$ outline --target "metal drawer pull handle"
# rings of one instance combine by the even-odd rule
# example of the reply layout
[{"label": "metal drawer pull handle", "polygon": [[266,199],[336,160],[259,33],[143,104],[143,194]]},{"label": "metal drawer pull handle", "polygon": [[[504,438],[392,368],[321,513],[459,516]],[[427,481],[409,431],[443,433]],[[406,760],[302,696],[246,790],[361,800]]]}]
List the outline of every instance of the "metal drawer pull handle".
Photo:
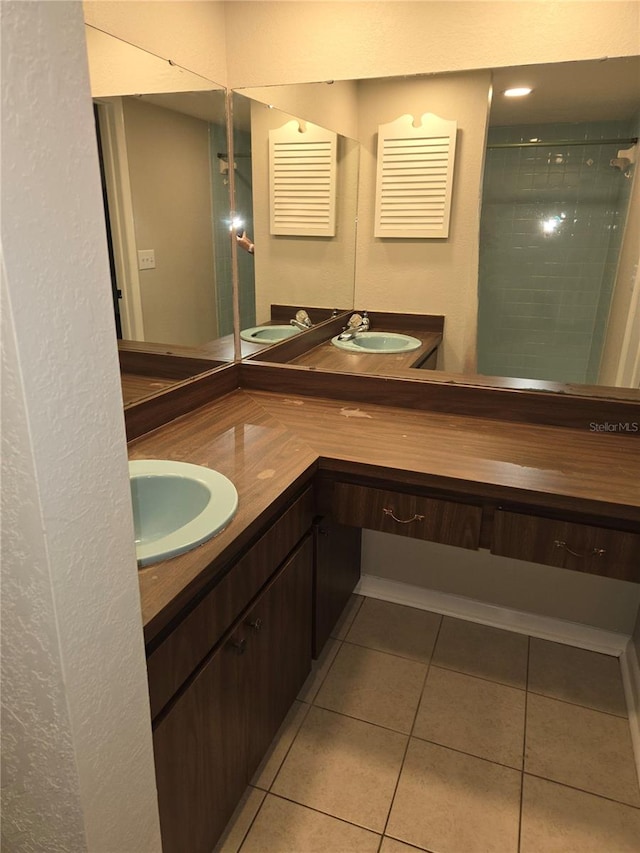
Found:
[{"label": "metal drawer pull handle", "polygon": [[394,513],[394,509],[392,508],[383,508],[383,513],[388,516],[389,516],[395,521],[401,524],[407,524],[411,523],[415,521],[424,521],[425,516],[421,514],[416,514],[411,518],[404,520],[397,518]]},{"label": "metal drawer pull handle", "polygon": [[554,540],[554,546],[557,548],[566,550],[570,554],[579,558],[585,558],[593,556],[602,556],[606,553],[606,549],[598,548],[593,548],[590,553],[582,554],[574,551],[568,547],[566,542],[562,540]]}]

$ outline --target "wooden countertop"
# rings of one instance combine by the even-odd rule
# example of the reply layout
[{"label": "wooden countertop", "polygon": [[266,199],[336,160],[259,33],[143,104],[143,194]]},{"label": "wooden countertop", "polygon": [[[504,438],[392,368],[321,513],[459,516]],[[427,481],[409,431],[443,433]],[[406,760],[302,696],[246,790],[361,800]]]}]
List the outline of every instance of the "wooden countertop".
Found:
[{"label": "wooden countertop", "polygon": [[417,349],[407,353],[391,354],[383,354],[372,352],[355,353],[343,350],[326,341],[294,359],[289,363],[341,372],[345,371],[353,373],[384,375],[397,375],[399,371],[420,366],[442,342],[442,336],[440,332],[425,331],[421,329],[402,329],[402,333],[418,338],[423,344]]},{"label": "wooden countertop", "polygon": [[534,507],[593,514],[614,521],[640,523],[640,440],[582,430],[514,423],[326,399],[238,390],[130,443],[130,459],[161,458],[187,461],[215,468],[230,478],[239,492],[239,511],[224,532],[192,551],[139,571],[142,612],[146,641],[150,641],[192,597],[228,565],[320,468],[345,474],[359,474],[399,484],[422,486],[491,500],[521,502]]}]

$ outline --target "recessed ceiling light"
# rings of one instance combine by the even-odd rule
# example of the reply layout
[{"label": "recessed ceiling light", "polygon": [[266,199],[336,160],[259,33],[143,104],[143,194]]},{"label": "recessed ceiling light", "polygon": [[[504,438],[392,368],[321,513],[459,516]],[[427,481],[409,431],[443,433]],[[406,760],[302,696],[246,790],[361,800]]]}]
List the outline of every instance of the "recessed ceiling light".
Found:
[{"label": "recessed ceiling light", "polygon": [[516,88],[511,88],[504,91],[503,94],[508,97],[521,97],[530,94],[533,90],[528,87],[514,87]]}]

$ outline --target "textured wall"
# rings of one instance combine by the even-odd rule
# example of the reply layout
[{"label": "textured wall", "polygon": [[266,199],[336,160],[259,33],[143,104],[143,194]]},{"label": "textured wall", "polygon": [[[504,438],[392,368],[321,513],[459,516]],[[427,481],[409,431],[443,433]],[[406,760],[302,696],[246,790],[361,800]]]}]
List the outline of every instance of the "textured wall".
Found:
[{"label": "textured wall", "polygon": [[3,204],[12,214],[2,219],[2,243],[8,292],[2,319],[8,325],[4,419],[3,486],[8,486],[7,512],[2,514],[7,538],[3,564],[3,627],[4,793],[8,807],[3,816],[3,832],[11,851],[52,851],[157,852],[160,847],[144,655],[126,461],[126,452],[99,177],[80,3],[61,2],[6,2],[2,3],[3,121]]},{"label": "textured wall", "polygon": [[362,2],[355,0],[348,2],[226,2],[228,84],[230,88],[278,83],[374,77],[481,68],[638,54],[640,7],[636,2],[534,2],[489,2],[441,0],[437,2]]},{"label": "textured wall", "polygon": [[224,3],[208,0],[202,2],[189,0],[175,0],[169,3],[158,0],[129,0],[122,2],[115,0],[85,0],[83,6],[86,23],[176,63],[221,85],[226,85],[226,53]]}]

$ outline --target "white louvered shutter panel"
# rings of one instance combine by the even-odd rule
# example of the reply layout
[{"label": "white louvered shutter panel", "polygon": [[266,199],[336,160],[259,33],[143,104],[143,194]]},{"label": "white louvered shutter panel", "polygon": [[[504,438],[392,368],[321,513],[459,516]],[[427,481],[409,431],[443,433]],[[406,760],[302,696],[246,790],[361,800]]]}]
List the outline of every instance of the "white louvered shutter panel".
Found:
[{"label": "white louvered shutter panel", "polygon": [[443,238],[448,237],[453,176],[457,122],[443,119],[428,113],[422,116],[420,127],[414,127],[412,115],[404,115],[395,121],[378,126],[377,182],[374,237]]},{"label": "white louvered shutter panel", "polygon": [[307,122],[305,132],[300,132],[300,123],[292,121],[278,129],[269,131],[270,204],[270,231],[271,235],[335,236],[336,213],[337,134]]}]

